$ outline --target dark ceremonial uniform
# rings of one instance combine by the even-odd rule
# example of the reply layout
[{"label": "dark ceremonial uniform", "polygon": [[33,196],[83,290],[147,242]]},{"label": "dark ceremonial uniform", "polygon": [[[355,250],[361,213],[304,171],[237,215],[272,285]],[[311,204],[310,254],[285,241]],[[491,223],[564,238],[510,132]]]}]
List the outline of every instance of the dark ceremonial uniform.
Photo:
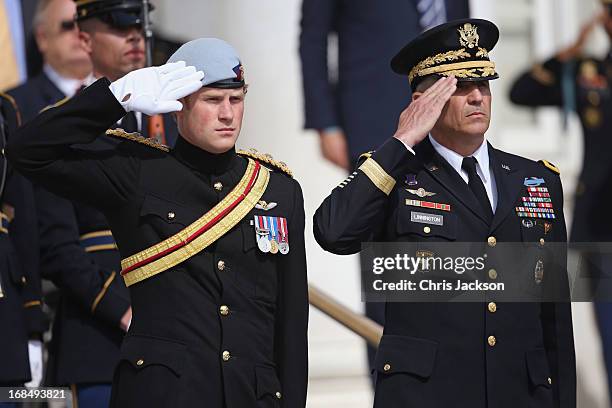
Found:
[{"label": "dark ceremonial uniform", "polygon": [[[563,213],[563,196],[558,169],[546,162],[542,165],[483,145],[478,151],[488,148],[488,171],[497,205],[493,207],[481,177],[469,163],[474,163],[475,157],[462,157],[462,168],[468,175],[468,183],[427,138],[410,151],[401,141],[391,138],[360,164],[359,168],[327,197],[314,215],[314,232],[317,242],[326,250],[339,254],[355,253],[367,242],[404,242],[405,247],[428,251],[434,244],[453,243],[447,249],[468,243],[484,247],[483,278],[488,282],[504,281],[510,286],[527,276],[536,294],[552,288],[554,302],[504,302],[494,297],[505,293],[485,292],[477,302],[410,302],[410,293],[402,301],[386,303],[385,328],[376,358],[376,383],[375,406],[381,408],[432,407],[576,407],[575,362],[570,304],[566,265],[566,230]],[[429,30],[403,48],[390,62],[394,71],[407,76],[413,89],[430,76],[454,75],[459,81],[488,81],[499,77],[489,56],[498,39],[499,31],[494,24],[485,20],[469,19],[450,22]],[[464,294],[455,290],[452,300]],[[450,269],[451,276],[460,274],[456,269]],[[467,101],[478,107],[476,98]],[[516,299],[522,299],[522,292],[516,292]],[[547,256],[553,251],[557,258]]]},{"label": "dark ceremonial uniform", "polygon": [[[481,407],[575,407],[575,367],[570,303],[498,303],[493,300],[489,303],[387,303],[384,334],[376,358],[377,381],[375,407],[439,407],[458,406]],[[387,142],[353,173],[353,177],[334,189],[314,215],[314,237],[324,249],[339,255],[359,252],[362,242],[378,241],[393,242],[486,242],[490,248],[501,242],[545,243],[566,241],[563,214],[563,199],[559,176],[542,165],[489,147],[489,156],[499,195],[498,205],[491,225],[485,221],[467,184],[447,162],[436,153],[428,139],[415,147],[416,157],[394,138]],[[516,208],[522,205],[521,197],[527,195],[524,179],[533,177],[545,180],[557,218],[547,220],[549,226],[534,222],[526,226]],[[413,220],[411,216],[416,211],[444,218],[443,225],[425,224]],[[493,281],[507,271],[507,266],[500,265],[487,271],[489,280]],[[449,210],[419,207],[423,200],[447,205]],[[422,198],[407,190],[419,188],[437,194],[430,198]],[[379,178],[366,174],[385,174]]]},{"label": "dark ceremonial uniform", "polygon": [[[119,322],[130,306],[129,292],[120,278],[120,258],[107,221],[101,212],[89,206],[61,198],[40,186],[35,186],[38,227],[40,237],[41,273],[43,277],[52,281],[61,291],[54,321],[52,341],[49,347],[49,359],[46,372],[46,384],[51,385],[86,384],[108,384],[109,395],[114,370],[119,360],[119,350],[124,334]],[[21,110],[24,123],[34,118],[41,110],[63,99],[64,95],[44,72],[9,92],[15,99]],[[86,10],[90,17],[95,16],[114,26],[127,27],[140,24],[142,2],[122,1],[77,2],[78,10]],[[163,131],[159,137],[167,144],[173,147],[178,135],[174,120],[168,115],[162,115]],[[148,115],[141,115],[141,133],[146,137],[152,136],[151,131],[158,134]],[[102,150],[114,148],[119,141],[109,139],[97,141],[85,148]],[[139,131],[135,118],[130,124],[122,122],[114,126],[121,126],[130,131]]]},{"label": "dark ceremonial uniform", "polygon": [[[61,291],[54,321],[52,341],[49,347],[49,360],[46,372],[46,384],[51,385],[60,385],[90,383],[110,383],[119,358],[119,350],[124,333],[119,326],[121,318],[129,307],[129,292],[120,278],[120,257],[103,213],[89,206],[59,197],[40,186],[34,186],[41,259],[40,267],[42,276],[52,281]],[[34,118],[42,109],[61,100],[64,96],[43,73],[32,80],[10,92],[19,106],[25,107],[23,118],[26,122]],[[167,143],[174,146],[177,136],[176,126],[170,115],[163,115],[164,135]],[[100,141],[86,147],[90,149],[112,149],[117,144],[116,140],[109,139]],[[142,115],[144,137],[150,136],[149,116]]]},{"label": "dark ceremonial uniform", "polygon": [[[0,201],[1,205],[0,218],[0,257],[2,261],[0,269],[0,327],[3,334],[0,339],[0,385],[20,385],[30,380],[30,368],[28,354],[28,338],[39,338],[47,328],[47,322],[41,308],[41,290],[38,269],[38,259],[36,225],[31,221],[34,210],[34,200],[30,183],[11,168],[6,166],[6,158],[0,157]],[[4,94],[0,94],[0,143],[3,150],[7,139],[15,131],[19,121],[19,114],[13,100]]]},{"label": "dark ceremonial uniform", "polygon": [[307,348],[306,335],[308,311],[305,256],[303,235],[304,219],[302,194],[298,183],[279,170],[270,171],[265,166],[281,166],[262,156],[254,160],[230,151],[220,155],[212,155],[180,139],[171,152],[150,140],[116,131],[111,133],[133,139],[120,144],[113,150],[87,151],[75,146],[110,136],[98,136],[125,113],[108,88],[109,82],[103,78],[63,105],[50,109],[21,129],[15,142],[9,146],[7,155],[24,174],[56,193],[82,201],[102,211],[107,218],[122,256],[125,282],[129,286],[134,315],[131,326],[122,346],[120,363],[115,373],[112,405],[117,406],[195,406],[203,403],[208,407],[232,407],[265,406],[304,407],[307,377]]}]

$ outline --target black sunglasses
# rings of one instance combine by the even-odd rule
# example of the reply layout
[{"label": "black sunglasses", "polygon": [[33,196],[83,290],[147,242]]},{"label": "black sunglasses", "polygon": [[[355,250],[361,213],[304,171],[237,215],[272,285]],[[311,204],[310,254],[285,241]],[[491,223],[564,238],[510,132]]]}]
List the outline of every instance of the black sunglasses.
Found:
[{"label": "black sunglasses", "polygon": [[71,31],[75,29],[76,27],[76,22],[73,20],[65,20],[60,23],[60,27],[61,31]]}]

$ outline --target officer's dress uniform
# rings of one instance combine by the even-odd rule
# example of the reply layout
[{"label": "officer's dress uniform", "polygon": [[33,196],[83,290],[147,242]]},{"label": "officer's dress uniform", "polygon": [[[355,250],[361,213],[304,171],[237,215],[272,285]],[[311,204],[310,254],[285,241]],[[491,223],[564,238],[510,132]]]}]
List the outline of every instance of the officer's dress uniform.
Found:
[{"label": "officer's dress uniform", "polygon": [[[123,276],[129,286],[134,316],[122,347],[120,363],[115,373],[112,405],[117,406],[295,407],[304,406],[307,376],[307,350],[306,333],[308,309],[303,231],[304,225],[303,201],[300,186],[283,172],[260,167],[261,176],[269,175],[269,182],[260,200],[276,204],[253,209],[231,229],[203,251],[165,271],[140,280],[138,269]],[[101,79],[65,104],[47,111],[21,129],[19,137],[9,148],[7,155],[22,172],[54,192],[85,203],[101,210],[108,220],[126,269],[132,256],[183,230],[233,192],[247,172],[257,167],[258,161],[236,154],[233,150],[220,155],[212,155],[180,139],[170,154],[155,148],[160,146],[145,139],[121,143],[116,149],[96,152],[79,150],[73,145],[88,143],[105,136],[98,136],[126,113],[108,89],[108,80]],[[259,252],[257,244],[253,215],[286,217],[290,249],[286,255]]]},{"label": "officer's dress uniform", "polygon": [[[558,300],[568,299],[567,271],[550,270],[544,260],[544,270],[535,268],[537,261],[526,272],[517,270],[515,262],[501,262],[504,243],[515,243],[519,250],[519,259],[534,250],[543,250],[553,241],[562,263],[565,259],[566,230],[563,214],[563,195],[557,168],[549,164],[544,165],[500,151],[487,144],[475,152],[474,157],[485,167],[487,155],[489,165],[479,173],[484,196],[481,201],[460,173],[463,157],[456,167],[443,157],[452,157],[427,137],[411,151],[400,141],[392,137],[372,154],[366,154],[356,171],[331,192],[314,214],[314,236],[324,249],[337,254],[351,254],[360,251],[363,242],[406,242],[424,244],[462,243],[482,243],[488,256],[484,270],[486,282],[504,281],[509,283],[526,273],[544,286],[553,276]],[[436,407],[575,407],[575,364],[570,303],[547,302],[504,303],[487,293],[488,302],[410,302],[410,298],[386,304],[384,332],[375,361],[376,383],[374,406],[379,408]],[[461,20],[434,28],[406,46],[392,61],[395,72],[409,74],[412,86],[421,73],[439,72],[478,81],[498,78],[487,55],[497,41],[498,31],[492,23],[482,20]],[[528,197],[532,179],[548,192],[555,218],[525,218],[523,199]],[[426,58],[432,54],[440,53],[440,58]]]},{"label": "officer's dress uniform", "polygon": [[[0,161],[0,179],[2,180],[0,221],[0,257],[2,261],[0,269],[0,327],[3,334],[0,338],[0,385],[22,385],[31,378],[28,350],[28,339],[34,336],[40,337],[47,327],[47,322],[41,308],[41,292],[38,266],[36,225],[32,223],[31,215],[34,210],[32,187],[28,181],[9,167],[5,167],[6,160],[3,156]],[[13,133],[19,122],[18,112],[13,100],[4,94],[0,94],[0,111],[2,131],[1,143],[3,149],[8,135]]]}]

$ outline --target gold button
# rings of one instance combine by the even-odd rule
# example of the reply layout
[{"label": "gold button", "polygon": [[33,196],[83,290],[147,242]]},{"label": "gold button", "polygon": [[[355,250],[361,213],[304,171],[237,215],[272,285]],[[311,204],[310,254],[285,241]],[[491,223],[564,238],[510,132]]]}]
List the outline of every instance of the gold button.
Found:
[{"label": "gold button", "polygon": [[223,187],[223,184],[220,182],[216,182],[215,184],[214,182],[214,187],[217,191],[221,191]]},{"label": "gold button", "polygon": [[226,350],[227,351],[223,351],[222,356],[223,361],[227,362],[228,361],[229,361],[231,357],[230,352]]},{"label": "gold button", "polygon": [[488,311],[492,313],[495,313],[497,310],[497,306],[495,302],[490,302],[488,305]]},{"label": "gold button", "polygon": [[494,269],[490,269],[488,273],[490,279],[494,280],[498,278],[497,277],[498,275],[496,270]]},{"label": "gold button", "polygon": [[429,226],[425,226],[423,229],[424,233],[429,234],[431,232],[431,228]]},{"label": "gold button", "polygon": [[549,376],[547,379],[548,384],[551,385],[552,385],[552,380]]},{"label": "gold button", "polygon": [[492,347],[496,345],[496,340],[495,336],[489,336],[487,340],[488,344],[488,345]]},{"label": "gold button", "polygon": [[544,238],[540,238],[539,242],[540,244],[540,246],[544,246],[545,244],[545,240]]},{"label": "gold button", "polygon": [[495,237],[492,236],[487,239],[487,242],[490,247],[494,247],[496,245],[497,241]]},{"label": "gold button", "polygon": [[281,399],[282,397],[282,396],[281,392],[278,392],[278,390],[275,394],[275,395],[277,399]]},{"label": "gold button", "polygon": [[167,216],[168,220],[173,220],[175,217],[175,213],[173,212],[168,212]]},{"label": "gold button", "polygon": [[223,260],[219,260],[217,264],[218,269],[221,271],[223,271],[225,268],[225,262]]},{"label": "gold button", "polygon": [[136,363],[136,365],[141,366],[144,364],[144,360],[143,359],[139,359]]},{"label": "gold button", "polygon": [[220,314],[223,316],[227,316],[229,313],[229,307],[225,305],[221,305],[223,306],[220,306]]},{"label": "gold button", "polygon": [[387,363],[387,364],[384,365],[383,368],[384,371],[387,372],[391,370],[391,365]]}]

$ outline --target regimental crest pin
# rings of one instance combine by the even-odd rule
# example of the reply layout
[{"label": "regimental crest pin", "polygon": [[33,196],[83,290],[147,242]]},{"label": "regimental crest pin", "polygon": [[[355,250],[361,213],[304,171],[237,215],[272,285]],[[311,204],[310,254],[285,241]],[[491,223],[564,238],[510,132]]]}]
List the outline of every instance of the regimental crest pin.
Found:
[{"label": "regimental crest pin", "polygon": [[416,179],[416,174],[407,174],[405,178],[405,184],[409,186],[416,186],[418,185],[418,181]]}]

